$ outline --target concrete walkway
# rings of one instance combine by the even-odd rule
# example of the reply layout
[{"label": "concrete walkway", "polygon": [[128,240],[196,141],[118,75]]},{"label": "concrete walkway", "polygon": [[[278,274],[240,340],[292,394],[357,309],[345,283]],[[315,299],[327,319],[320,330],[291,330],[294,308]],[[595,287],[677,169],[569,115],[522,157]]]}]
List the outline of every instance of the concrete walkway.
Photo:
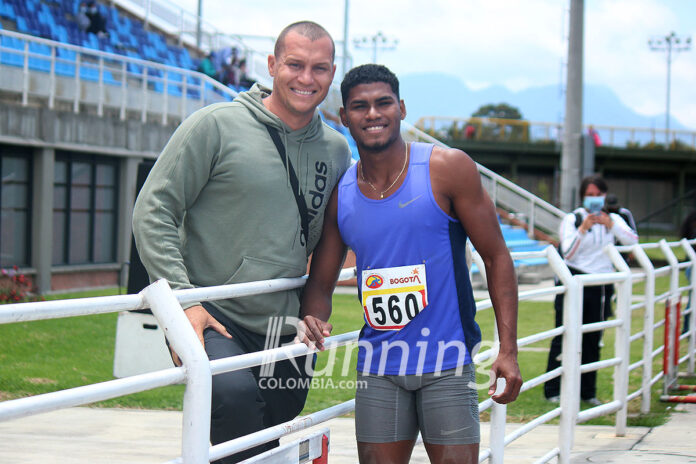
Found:
[{"label": "concrete walkway", "polygon": [[[80,407],[0,423],[0,463],[45,464],[92,464],[161,463],[180,455],[181,425],[182,416],[181,412],[90,408]],[[696,405],[675,405],[675,411],[667,424],[654,428],[634,427],[629,429],[626,437],[616,438],[610,426],[577,426],[572,463],[696,463]],[[505,463],[532,463],[557,445],[557,425],[544,425],[506,447]],[[329,462],[336,464],[353,464],[357,462],[353,420],[349,418],[340,418],[330,421],[331,439]],[[429,463],[422,444],[417,444],[411,463]],[[482,443],[485,448],[489,438],[489,426],[485,422],[482,426]],[[508,433],[519,425],[509,424]],[[290,435],[285,441],[297,438]]]}]

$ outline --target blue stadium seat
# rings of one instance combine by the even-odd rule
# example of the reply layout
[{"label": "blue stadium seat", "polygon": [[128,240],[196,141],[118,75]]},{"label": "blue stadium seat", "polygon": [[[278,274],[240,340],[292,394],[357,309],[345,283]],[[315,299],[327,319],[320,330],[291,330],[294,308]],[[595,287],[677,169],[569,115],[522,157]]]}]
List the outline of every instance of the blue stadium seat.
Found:
[{"label": "blue stadium seat", "polygon": [[9,20],[11,20],[15,21],[17,17],[13,6],[9,4],[3,4],[5,3],[1,4],[0,5],[0,17],[3,17]]},{"label": "blue stadium seat", "polygon": [[[23,67],[24,63],[23,51],[24,49],[24,41],[8,36],[2,36],[1,44],[3,48],[2,52],[0,54],[0,63],[15,66]],[[7,49],[13,49],[18,51],[16,52]]]}]

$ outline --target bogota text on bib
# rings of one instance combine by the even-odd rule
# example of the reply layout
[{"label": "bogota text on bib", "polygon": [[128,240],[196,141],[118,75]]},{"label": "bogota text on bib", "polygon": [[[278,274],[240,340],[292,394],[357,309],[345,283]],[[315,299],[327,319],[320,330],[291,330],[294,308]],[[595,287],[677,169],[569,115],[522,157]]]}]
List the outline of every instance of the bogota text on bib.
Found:
[{"label": "bogota text on bib", "polygon": [[362,302],[368,324],[376,330],[400,330],[428,306],[425,264],[406,266],[388,268],[362,270]]}]

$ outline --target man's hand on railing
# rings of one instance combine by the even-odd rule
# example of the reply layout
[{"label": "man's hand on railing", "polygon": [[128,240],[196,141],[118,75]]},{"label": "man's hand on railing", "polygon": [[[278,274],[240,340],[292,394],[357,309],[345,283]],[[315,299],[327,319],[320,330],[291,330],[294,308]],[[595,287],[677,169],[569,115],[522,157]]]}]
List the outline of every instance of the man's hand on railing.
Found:
[{"label": "man's hand on railing", "polygon": [[[197,305],[186,309],[185,314],[192,326],[202,345],[205,346],[203,333],[206,328],[211,328],[226,337],[231,339],[232,337],[227,331],[225,327],[205,310],[203,306]],[[177,366],[181,366],[182,363],[175,351],[170,347],[173,362]]]},{"label": "man's hand on railing", "polygon": [[[493,380],[488,392],[489,395],[493,395],[491,399],[500,404],[506,404],[515,400],[519,394],[522,384],[522,379],[518,363],[516,354],[505,355],[501,350],[491,368]],[[502,378],[505,378],[505,388],[503,392],[496,395],[497,381]]]},{"label": "man's hand on railing", "polygon": [[294,342],[299,343],[305,343],[311,350],[316,348],[321,351],[325,349],[324,344],[324,337],[329,336],[333,328],[331,324],[315,317],[308,315],[298,322],[298,332]]}]

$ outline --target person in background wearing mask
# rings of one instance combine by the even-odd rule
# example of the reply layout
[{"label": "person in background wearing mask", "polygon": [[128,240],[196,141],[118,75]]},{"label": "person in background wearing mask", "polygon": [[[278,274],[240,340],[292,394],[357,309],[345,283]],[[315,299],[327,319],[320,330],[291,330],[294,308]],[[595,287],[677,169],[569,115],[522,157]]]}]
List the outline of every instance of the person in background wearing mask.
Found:
[{"label": "person in background wearing mask", "polygon": [[[609,256],[603,252],[603,248],[608,244],[617,242],[622,245],[632,245],[638,242],[638,236],[618,214],[603,211],[608,187],[606,182],[599,174],[583,178],[580,187],[580,194],[583,206],[578,208],[564,218],[561,224],[559,233],[561,253],[567,266],[573,274],[583,274],[613,272],[614,268]],[[601,286],[585,286],[583,297],[583,324],[605,321],[605,301],[610,295],[608,288],[610,284]],[[582,365],[599,361],[601,331],[595,331],[582,335]],[[581,399],[595,406],[601,404],[596,397],[596,370],[581,375]],[[547,366],[547,372],[559,367],[561,358],[562,336],[557,336],[552,341]],[[560,399],[560,378],[556,377],[545,383],[544,392],[547,400],[557,403]],[[554,302],[556,327],[563,325],[563,295],[558,294]]]}]

